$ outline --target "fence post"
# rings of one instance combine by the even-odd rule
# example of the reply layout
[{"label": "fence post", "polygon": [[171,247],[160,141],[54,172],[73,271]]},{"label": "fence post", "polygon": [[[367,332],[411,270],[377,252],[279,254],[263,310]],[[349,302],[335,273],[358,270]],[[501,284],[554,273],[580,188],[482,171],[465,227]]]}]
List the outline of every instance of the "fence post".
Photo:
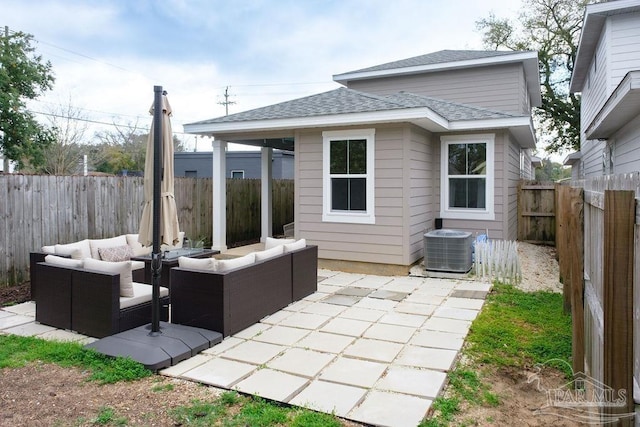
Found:
[{"label": "fence post", "polygon": [[585,340],[584,333],[584,220],[583,222],[584,209],[583,188],[568,187],[567,194],[570,205],[570,211],[567,230],[567,235],[573,237],[567,240],[567,252],[570,263],[568,276],[570,285],[571,299],[572,333],[573,333],[572,346],[572,360],[573,372],[585,372],[584,359],[584,344]]},{"label": "fence post", "polygon": [[633,390],[633,273],[634,249],[635,195],[633,191],[621,191],[605,190],[604,228],[603,299],[604,333],[603,340],[604,384],[612,388],[614,400],[621,393],[626,393],[626,406],[622,407],[607,406],[604,411],[611,415],[633,412],[634,407]]}]

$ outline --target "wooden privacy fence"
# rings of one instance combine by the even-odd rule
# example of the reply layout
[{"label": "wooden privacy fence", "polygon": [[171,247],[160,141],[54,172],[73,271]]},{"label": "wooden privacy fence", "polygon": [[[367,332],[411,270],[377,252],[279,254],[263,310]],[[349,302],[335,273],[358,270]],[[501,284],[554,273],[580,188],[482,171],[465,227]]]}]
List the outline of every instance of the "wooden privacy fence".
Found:
[{"label": "wooden privacy fence", "polygon": [[640,174],[633,174],[599,177],[582,182],[583,189],[560,186],[558,197],[558,251],[561,279],[565,285],[565,307],[571,309],[573,326],[573,363],[574,373],[582,372],[606,387],[610,387],[617,398],[619,390],[625,393],[626,401],[624,406],[619,407],[602,405],[600,414],[603,418],[633,412],[634,400],[633,391],[640,383],[640,328],[634,328],[634,311],[640,312],[640,292],[637,276],[640,271],[640,226],[636,213],[637,198],[640,193]]},{"label": "wooden privacy fence", "polygon": [[551,182],[525,181],[519,181],[518,190],[518,240],[531,243],[555,244],[555,184]]},{"label": "wooden privacy fence", "polygon": [[[105,238],[127,233],[137,233],[144,201],[142,177],[115,177],[30,175],[8,174],[0,176],[0,287],[21,283],[29,279],[29,253],[46,245],[71,242],[87,238]],[[212,182],[210,178],[175,178],[175,196],[181,230],[192,240],[203,239],[210,243],[212,232]],[[227,244],[261,237],[260,211],[261,207],[260,180],[228,179],[227,184]],[[273,180],[272,204],[273,234],[281,234],[283,225],[293,221],[294,207],[294,184],[292,180]]]}]

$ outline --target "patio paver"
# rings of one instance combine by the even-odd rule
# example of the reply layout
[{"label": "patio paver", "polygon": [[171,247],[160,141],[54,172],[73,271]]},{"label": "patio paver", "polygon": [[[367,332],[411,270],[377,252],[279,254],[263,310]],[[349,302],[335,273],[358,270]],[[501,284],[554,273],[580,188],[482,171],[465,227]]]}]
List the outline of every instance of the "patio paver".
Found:
[{"label": "patio paver", "polygon": [[374,339],[369,339],[363,338],[356,341],[344,350],[344,354],[349,356],[376,361],[389,363],[393,361],[403,348],[405,346],[400,343],[396,343]]},{"label": "patio paver", "polygon": [[427,347],[413,346],[410,345],[405,347],[396,360],[395,363],[401,365],[426,368],[430,369],[446,371],[451,368],[457,355],[457,351],[453,350]]},{"label": "patio paver", "polygon": [[336,358],[336,354],[320,352],[301,348],[291,348],[284,351],[284,353],[267,363],[268,367],[278,370],[310,378],[314,377],[327,365]]},{"label": "patio paver", "polygon": [[344,318],[336,318],[331,320],[320,329],[320,331],[325,332],[356,337],[360,336],[373,324],[370,322]]},{"label": "patio paver", "polygon": [[221,357],[254,364],[259,365],[267,362],[286,349],[284,346],[271,344],[255,341],[246,341],[220,354]]},{"label": "patio paver", "polygon": [[377,425],[388,427],[405,427],[409,426],[413,427],[418,425],[426,414],[432,404],[432,400],[404,394],[374,390],[369,392],[362,403],[348,414],[348,418],[365,423],[370,423],[373,419]]},{"label": "patio paver", "polygon": [[462,347],[464,343],[464,335],[448,332],[444,332],[429,330],[419,330],[412,338],[408,344],[429,347],[449,349],[459,351]]},{"label": "patio paver", "polygon": [[6,333],[15,335],[24,336],[35,336],[54,331],[56,330],[56,328],[49,326],[37,323],[35,321],[31,321],[31,322],[5,329]]},{"label": "patio paver", "polygon": [[420,397],[435,398],[443,387],[446,377],[446,373],[438,371],[397,366],[391,366],[388,370],[386,376],[375,385],[375,389],[392,391],[414,395]]},{"label": "patio paver", "polygon": [[320,375],[319,379],[343,384],[370,388],[378,381],[387,368],[387,364],[344,357],[340,356],[331,364],[324,369]]},{"label": "patio paver", "polygon": [[281,325],[313,330],[317,329],[326,323],[332,317],[322,315],[307,313],[301,313],[297,312],[286,318],[279,323]]},{"label": "patio paver", "polygon": [[312,383],[288,402],[295,405],[330,413],[343,417],[362,400],[367,390],[363,388],[356,387],[323,381],[315,380]]},{"label": "patio paver", "polygon": [[252,372],[257,369],[257,366],[251,364],[220,358],[213,358],[213,359],[192,369],[187,371],[180,376],[184,378],[215,386],[229,389],[233,385],[246,377]]},{"label": "patio paver", "polygon": [[307,348],[323,352],[336,353],[336,354],[341,352],[350,344],[354,341],[354,337],[346,335],[341,335],[324,332],[314,331],[294,345],[297,347]]},{"label": "patio paver", "polygon": [[276,325],[271,328],[267,329],[256,335],[253,339],[257,341],[274,344],[284,345],[288,346],[292,345],[311,332],[305,329],[295,328],[277,325]]},{"label": "patio paver", "polygon": [[415,332],[417,328],[404,326],[376,323],[367,330],[363,335],[365,338],[369,338],[400,343],[404,343],[408,342]]},{"label": "patio paver", "polygon": [[246,378],[237,383],[234,388],[242,392],[253,394],[266,398],[283,402],[287,402],[302,389],[307,385],[309,379],[265,368],[256,371]]}]

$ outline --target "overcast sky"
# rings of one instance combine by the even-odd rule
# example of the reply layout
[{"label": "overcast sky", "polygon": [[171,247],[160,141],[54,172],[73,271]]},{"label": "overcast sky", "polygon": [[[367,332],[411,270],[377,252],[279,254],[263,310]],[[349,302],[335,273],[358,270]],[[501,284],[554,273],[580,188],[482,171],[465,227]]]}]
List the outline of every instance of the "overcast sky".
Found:
[{"label": "overcast sky", "polygon": [[[167,90],[174,113],[172,122],[175,132],[182,132],[182,124],[225,115],[223,92],[229,86],[230,114],[337,88],[332,75],[445,49],[482,49],[481,36],[474,23],[492,13],[500,17],[514,17],[518,11],[520,0],[148,0],[1,0],[0,25],[12,31],[24,31],[34,36],[38,53],[51,62],[56,79],[55,88],[30,106],[35,111],[48,111],[68,102],[90,120],[109,123],[136,124],[147,129],[151,121],[148,110],[153,100],[153,85],[161,85]],[[193,148],[194,136],[177,134]],[[211,150],[208,142],[198,142],[199,151]]]}]

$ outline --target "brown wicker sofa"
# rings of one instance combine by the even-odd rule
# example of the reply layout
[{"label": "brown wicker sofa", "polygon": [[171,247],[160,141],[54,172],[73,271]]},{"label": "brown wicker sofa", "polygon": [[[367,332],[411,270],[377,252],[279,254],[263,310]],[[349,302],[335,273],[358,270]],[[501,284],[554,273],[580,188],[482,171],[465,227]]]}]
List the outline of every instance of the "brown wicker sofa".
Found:
[{"label": "brown wicker sofa", "polygon": [[[100,338],[149,323],[151,319],[151,286],[147,284],[133,283],[135,291],[134,297],[128,298],[121,297],[120,274],[95,271],[82,268],[65,267],[42,262],[35,265],[35,271],[39,281],[37,285],[38,289],[36,296],[36,321],[59,328],[71,330],[93,337]],[[160,320],[168,321],[169,292],[165,289],[161,294],[160,305]]]},{"label": "brown wicker sofa", "polygon": [[256,262],[250,265],[222,272],[197,270],[178,267],[171,269],[172,322],[217,331],[225,337],[236,333],[259,321],[263,318],[316,291],[317,287],[317,246],[309,245],[304,248],[283,254],[267,260]]}]

